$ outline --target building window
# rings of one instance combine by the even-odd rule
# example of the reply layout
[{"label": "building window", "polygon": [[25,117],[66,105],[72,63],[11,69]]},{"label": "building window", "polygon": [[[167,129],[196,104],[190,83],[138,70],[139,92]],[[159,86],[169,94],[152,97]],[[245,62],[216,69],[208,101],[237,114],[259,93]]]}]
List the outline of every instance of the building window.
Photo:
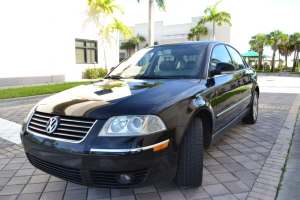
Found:
[{"label": "building window", "polygon": [[119,55],[119,62],[120,62],[125,59],[125,53],[124,52],[120,52]]},{"label": "building window", "polygon": [[76,56],[76,62],[77,64],[86,63],[97,63],[97,41],[91,40],[77,39],[75,40]]}]

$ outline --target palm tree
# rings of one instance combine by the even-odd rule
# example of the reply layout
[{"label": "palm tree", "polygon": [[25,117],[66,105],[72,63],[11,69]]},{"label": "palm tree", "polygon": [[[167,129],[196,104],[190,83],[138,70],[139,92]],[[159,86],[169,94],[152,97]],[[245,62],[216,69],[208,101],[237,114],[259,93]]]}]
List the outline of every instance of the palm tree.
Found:
[{"label": "palm tree", "polygon": [[[148,44],[151,46],[155,45],[154,44],[154,22],[152,18],[153,8],[154,10],[153,3],[154,0],[149,0],[149,6],[148,10],[149,8],[148,17],[148,41],[149,39]],[[155,0],[160,10],[165,11],[166,11],[165,1],[163,0]],[[140,2],[140,0],[136,0],[139,2]]]},{"label": "palm tree", "polygon": [[125,49],[127,53],[126,57],[129,57],[127,56],[131,55],[131,50],[135,48],[136,43],[135,43],[131,40],[127,40],[129,41],[122,42],[121,47],[120,45],[120,49]]},{"label": "palm tree", "polygon": [[279,54],[278,52],[279,56],[278,58],[279,62],[279,66],[280,64],[280,60],[281,62],[280,56],[283,49],[282,49],[284,45],[285,44],[289,42],[289,35],[287,34],[282,34],[281,39],[278,44],[278,50]]},{"label": "palm tree", "polygon": [[117,39],[113,37],[113,30],[111,29],[107,26],[106,27],[102,25],[100,29],[100,32],[98,34],[100,38],[100,41],[103,47],[104,58],[104,62],[106,70],[108,69],[107,66],[107,61],[106,57],[107,58],[106,50],[107,42],[110,46],[112,42],[112,40],[116,40]]},{"label": "palm tree", "polygon": [[218,1],[214,6],[210,6],[206,8],[204,12],[207,15],[203,17],[202,17],[198,23],[198,25],[203,25],[208,22],[213,22],[213,40],[215,40],[215,23],[219,26],[223,26],[223,22],[225,22],[232,26],[231,21],[231,14],[226,12],[219,12],[217,9],[217,5],[223,1]]},{"label": "palm tree", "polygon": [[[111,41],[113,37],[112,34],[114,29],[112,29],[112,25],[110,25],[106,26],[105,19],[108,16],[114,13],[115,8],[123,13],[124,13],[122,8],[120,6],[111,4],[116,0],[87,0],[87,4],[90,6],[89,13],[88,11],[90,18],[85,22],[94,21],[98,29],[100,29],[99,34],[101,42],[103,46],[103,47],[104,58],[106,70],[107,69],[106,58],[106,49],[105,49],[107,45],[106,43],[110,43],[108,44],[111,45]],[[117,38],[116,42],[117,50],[119,47],[119,43],[118,45],[119,40]],[[102,23],[99,22],[99,18],[103,19]]]},{"label": "palm tree", "polygon": [[115,18],[112,19],[114,19],[114,23],[112,24],[108,24],[107,27],[108,30],[112,30],[110,31],[113,32],[116,30],[117,34],[116,35],[116,57],[117,59],[118,58],[119,50],[119,34],[122,34],[124,38],[125,41],[129,41],[127,40],[132,37],[133,33],[131,29],[124,24],[123,22],[119,21]]},{"label": "palm tree", "polygon": [[122,14],[124,13],[123,9],[118,5],[112,5],[112,3],[116,0],[87,0],[87,3],[90,7],[90,11],[88,12],[92,15],[89,16],[94,16],[93,19],[89,19],[89,21],[91,20],[95,21],[98,26],[99,26],[99,17],[103,17],[102,26],[105,26],[105,18],[110,15],[113,14],[115,9],[116,9],[122,12]]},{"label": "palm tree", "polygon": [[142,36],[138,34],[137,35],[132,37],[131,39],[136,45],[137,50],[136,51],[140,50],[139,49],[139,42],[144,42],[145,40],[146,39]]},{"label": "palm tree", "polygon": [[208,29],[206,27],[197,25],[198,26],[195,26],[190,29],[190,33],[188,35],[188,40],[194,40],[195,37],[197,41],[200,41],[200,35],[207,35],[208,33]]},{"label": "palm tree", "polygon": [[251,47],[251,49],[257,51],[259,53],[259,57],[258,68],[259,70],[262,66],[262,57],[264,49],[264,48],[267,44],[267,39],[265,34],[259,33],[255,35],[254,35],[249,42],[249,44]]},{"label": "palm tree", "polygon": [[112,3],[116,0],[87,0],[87,4],[89,5],[91,9],[94,9],[100,13],[104,13],[106,17],[107,16],[114,13],[114,9],[118,9],[119,10],[123,13],[124,13],[123,9],[118,5],[112,5]]},{"label": "palm tree", "polygon": [[298,67],[299,62],[299,58],[300,44],[300,33],[298,32],[293,33],[295,34],[290,35],[290,40],[292,45],[294,45],[294,53],[293,66],[292,71],[295,71],[295,68]]},{"label": "palm tree", "polygon": [[273,50],[272,62],[271,67],[271,71],[274,72],[275,68],[275,55],[278,48],[278,45],[282,39],[283,35],[282,31],[276,30],[267,35],[267,38],[268,44]]},{"label": "palm tree", "polygon": [[283,56],[285,57],[285,66],[287,66],[287,57],[291,55],[294,51],[294,45],[292,45],[290,40],[286,41],[285,43],[281,43],[278,45],[279,53]]},{"label": "palm tree", "polygon": [[[112,24],[108,24],[107,28],[110,29],[115,30],[117,31],[117,35],[122,34],[124,38],[125,41],[129,41],[127,40],[132,37],[133,33],[131,29],[124,24],[123,22],[119,21],[115,18],[112,19],[114,19],[114,23]],[[117,37],[118,39],[118,36]]]}]

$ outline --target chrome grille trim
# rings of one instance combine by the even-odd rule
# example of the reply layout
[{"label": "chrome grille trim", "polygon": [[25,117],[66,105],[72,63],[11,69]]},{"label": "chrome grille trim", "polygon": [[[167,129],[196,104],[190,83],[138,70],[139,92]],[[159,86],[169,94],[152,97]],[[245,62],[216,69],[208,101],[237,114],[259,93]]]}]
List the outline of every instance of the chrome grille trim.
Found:
[{"label": "chrome grille trim", "polygon": [[89,128],[91,127],[85,126],[71,125],[63,123],[59,124],[62,126],[74,127],[83,128]]},{"label": "chrome grille trim", "polygon": [[72,129],[58,128],[56,129],[62,131],[67,131],[81,133],[86,133],[86,131],[79,131]]},{"label": "chrome grille trim", "polygon": [[46,134],[46,131],[42,129],[30,126],[28,127],[34,129],[38,131],[45,132]]},{"label": "chrome grille trim", "polygon": [[57,128],[53,133],[49,134],[48,135],[45,129],[45,128],[48,121],[51,117],[57,116],[59,115],[37,112],[35,112],[31,117],[28,124],[26,129],[28,132],[41,137],[67,142],[74,143],[79,143],[83,141],[87,136],[92,128],[93,128],[97,121],[98,120],[90,118],[84,119],[78,117],[78,119],[73,119],[77,117],[69,116],[59,116],[60,118],[60,122]]},{"label": "chrome grille trim", "polygon": [[61,135],[73,137],[80,138],[84,138],[84,136],[80,136],[68,134],[60,133],[53,133],[53,135]]},{"label": "chrome grille trim", "polygon": [[34,115],[40,117],[50,119],[52,117],[49,117],[41,115],[35,113]]},{"label": "chrome grille trim", "polygon": [[[33,120],[41,122],[47,123],[48,120],[41,120],[36,118],[32,118]],[[50,119],[50,118],[49,117],[49,119]]]},{"label": "chrome grille trim", "polygon": [[37,126],[44,127],[46,127],[44,125],[39,123],[34,122],[30,122],[33,124]]},{"label": "chrome grille trim", "polygon": [[61,121],[75,122],[86,123],[88,123],[93,124],[94,122],[81,121],[73,120],[61,119]]}]

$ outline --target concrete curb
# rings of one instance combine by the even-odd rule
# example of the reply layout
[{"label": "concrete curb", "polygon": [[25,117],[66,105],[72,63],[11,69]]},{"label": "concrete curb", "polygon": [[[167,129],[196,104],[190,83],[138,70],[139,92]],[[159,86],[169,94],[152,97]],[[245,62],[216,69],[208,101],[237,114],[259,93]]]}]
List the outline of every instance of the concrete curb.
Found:
[{"label": "concrete curb", "polygon": [[298,116],[298,118],[294,132],[295,134],[293,137],[292,141],[292,145],[290,147],[289,156],[288,154],[289,159],[286,163],[286,172],[284,172],[283,176],[284,176],[282,181],[281,182],[281,188],[278,192],[277,200],[294,199],[299,199],[300,193],[299,189],[300,179],[299,181],[300,173],[300,167],[299,169],[300,163],[299,147],[300,145],[300,119]]},{"label": "concrete curb", "polygon": [[31,96],[27,97],[13,98],[0,100],[0,107],[3,107],[12,106],[25,104],[36,103],[41,100],[55,94],[47,94],[43,95]]}]

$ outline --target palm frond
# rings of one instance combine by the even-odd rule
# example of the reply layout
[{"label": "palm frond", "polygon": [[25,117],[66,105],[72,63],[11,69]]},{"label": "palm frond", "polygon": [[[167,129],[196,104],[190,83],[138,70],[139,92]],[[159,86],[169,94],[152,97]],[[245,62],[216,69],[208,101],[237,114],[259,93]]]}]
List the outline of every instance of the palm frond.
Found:
[{"label": "palm frond", "polygon": [[165,1],[163,0],[156,0],[157,6],[158,4],[159,9],[166,12],[166,8]]}]

